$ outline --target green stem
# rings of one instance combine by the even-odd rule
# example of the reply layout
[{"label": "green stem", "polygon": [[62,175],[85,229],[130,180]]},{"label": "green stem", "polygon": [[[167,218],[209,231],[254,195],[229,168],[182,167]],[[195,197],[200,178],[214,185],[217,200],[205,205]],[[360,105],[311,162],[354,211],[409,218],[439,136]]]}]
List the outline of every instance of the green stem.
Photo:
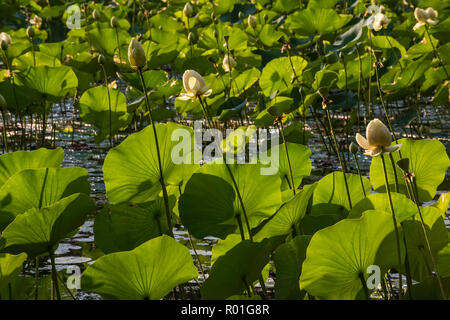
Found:
[{"label": "green stem", "polygon": [[156,129],[153,119],[148,98],[147,91],[144,79],[142,73],[142,69],[141,67],[137,70],[140,77],[142,87],[143,87],[146,106],[149,115],[149,119],[152,126],[155,140],[155,145],[157,152],[158,162],[160,174],[160,183],[162,188],[165,207],[166,217],[169,231],[169,235],[174,238],[173,230],[172,227],[171,216],[168,197],[167,191],[164,180],[162,168],[161,158],[158,140]]},{"label": "green stem", "polygon": [[402,262],[400,246],[400,238],[397,223],[393,205],[390,191],[387,173],[385,162],[383,154],[380,154],[381,157],[384,174],[385,183],[386,191],[388,195],[389,203],[393,221],[395,231],[397,247],[397,252],[399,267],[398,265],[399,271],[398,269],[399,277],[399,298],[401,294],[402,296]]},{"label": "green stem", "polygon": [[120,63],[122,63],[121,55],[120,50],[120,45],[118,31],[117,27],[113,28],[115,29],[116,39],[117,47]]},{"label": "green stem", "polygon": [[103,70],[105,86],[107,90],[108,101],[109,109],[109,136],[110,146],[112,149],[113,145],[112,124],[112,118],[111,101],[109,89],[108,85],[108,81],[106,71],[104,67],[104,65],[102,65],[102,70]]},{"label": "green stem", "polygon": [[291,183],[291,185],[294,197],[296,194],[296,187],[294,181],[293,173],[290,159],[287,146],[287,142],[285,138],[284,130],[283,125],[278,122],[277,123],[279,130],[282,136],[283,142],[284,147],[287,160],[289,168]]},{"label": "green stem", "polygon": [[352,210],[352,204],[348,185],[346,175],[346,171],[347,173],[346,167],[342,160],[339,147],[337,142],[332,124],[329,110],[327,106],[325,108],[330,128],[331,133],[335,146],[339,162],[341,166],[345,184],[347,195],[350,210],[351,208]]},{"label": "green stem", "polygon": [[355,154],[353,154],[353,156],[357,169],[358,174],[360,179],[361,186],[364,196],[365,197],[366,197],[366,193],[365,188],[363,182],[362,176],[357,158]]},{"label": "green stem", "polygon": [[52,287],[52,291],[51,300],[54,300],[53,288],[55,289],[57,300],[61,300],[58,283],[57,274],[55,263],[55,259],[54,252],[51,250],[49,250],[50,257],[51,261],[51,265],[52,271],[51,269],[52,283],[53,281]]},{"label": "green stem", "polygon": [[362,273],[361,273],[358,275],[361,282],[362,286],[364,290],[366,300],[370,300],[370,296],[367,286],[366,282]]},{"label": "green stem", "polygon": [[432,252],[432,250],[428,235],[423,218],[419,204],[418,200],[417,191],[414,184],[409,176],[407,176],[407,183],[409,183],[411,188],[413,192],[412,192],[414,199],[419,215],[423,232],[427,246],[436,275],[440,289],[441,293],[443,299],[446,300],[445,294],[443,286],[440,275],[439,274],[436,261]]},{"label": "green stem", "polygon": [[449,79],[449,75],[442,61],[440,56],[433,43],[431,37],[429,33],[429,28],[427,24],[425,25],[426,29],[426,33],[429,39],[430,43],[432,46],[435,57],[437,58],[447,77],[447,79]]}]

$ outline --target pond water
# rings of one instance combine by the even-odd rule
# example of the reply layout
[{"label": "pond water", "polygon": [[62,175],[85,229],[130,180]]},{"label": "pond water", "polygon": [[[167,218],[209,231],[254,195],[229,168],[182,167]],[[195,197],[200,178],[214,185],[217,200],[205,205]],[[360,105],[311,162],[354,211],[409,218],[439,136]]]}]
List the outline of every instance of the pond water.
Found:
[{"label": "pond water", "polygon": [[[72,104],[68,103],[63,106],[55,105],[52,111],[53,122],[55,129],[54,141],[55,145],[63,148],[65,155],[63,166],[79,166],[87,169],[91,186],[91,197],[96,200],[97,212],[107,203],[102,173],[102,165],[109,148],[109,140],[98,145],[94,144],[94,128],[89,125],[80,122],[77,114],[75,118],[75,133],[65,132],[64,128],[70,128],[72,120]],[[95,214],[92,214],[73,237],[62,240],[56,252],[56,267],[63,279],[67,278],[73,270],[68,274],[69,267],[78,266],[81,272],[99,256],[99,252],[95,247],[93,230]],[[328,155],[324,149],[321,138],[315,133],[308,144],[312,151],[311,159],[313,168],[311,176],[304,179],[304,183],[311,183],[318,180],[324,175],[339,167],[336,157]],[[423,121],[430,128],[441,128],[437,130],[423,129],[427,132],[424,137],[439,139],[449,148],[450,141],[448,134],[450,127],[450,118],[449,114],[437,115],[434,108],[426,108]],[[196,266],[198,263],[196,256],[198,256],[206,274],[209,268],[212,248],[217,239],[211,237],[200,240],[192,239],[197,255],[191,250]],[[204,281],[200,272],[200,278],[191,282],[185,288],[190,298],[199,298],[198,282]],[[175,237],[190,248],[188,232],[180,226],[176,226]],[[44,256],[39,263],[39,276],[44,277],[50,273],[50,260]],[[362,173],[367,176],[370,164],[370,159],[362,154],[357,154]],[[100,295],[92,294],[77,290],[74,296],[77,299],[100,299]],[[34,261],[24,268],[23,274],[34,277],[35,270]],[[441,192],[449,189],[449,175],[441,186],[436,199]],[[309,130],[316,128],[313,118],[307,118],[307,126]],[[398,130],[397,136],[411,136],[411,130]],[[269,290],[273,288],[274,280],[271,276],[266,284]],[[348,165],[351,172],[357,172],[354,163],[349,160]],[[66,291],[62,290],[63,298],[72,298]],[[450,229],[449,212],[447,212],[446,224]],[[46,135],[48,140],[53,139],[49,130]],[[124,139],[125,135],[119,136],[119,141]],[[392,275],[393,282],[397,279],[396,275]],[[361,124],[361,133],[364,129],[363,124]],[[378,118],[382,119],[381,112]]]}]

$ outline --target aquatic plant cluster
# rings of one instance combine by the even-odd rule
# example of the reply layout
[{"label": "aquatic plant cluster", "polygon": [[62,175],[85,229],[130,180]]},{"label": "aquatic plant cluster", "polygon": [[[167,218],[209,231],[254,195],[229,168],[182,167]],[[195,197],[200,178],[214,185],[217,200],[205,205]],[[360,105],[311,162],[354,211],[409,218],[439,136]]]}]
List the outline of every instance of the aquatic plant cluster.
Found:
[{"label": "aquatic plant cluster", "polygon": [[[441,0],[404,1],[232,0],[98,1],[25,0],[0,2],[1,42],[0,96],[2,140],[0,163],[0,299],[75,299],[77,290],[99,294],[104,299],[189,299],[195,282],[202,299],[450,299],[450,242],[445,222],[450,199],[446,191],[436,195],[450,164],[445,145],[440,140],[423,138],[432,130],[425,119],[431,108],[439,120],[449,112],[450,8]],[[62,167],[65,150],[56,147],[52,108],[68,100],[73,106],[73,122],[65,129],[75,146],[76,117],[95,128],[95,143],[107,143],[109,150],[102,166],[108,203],[98,208],[92,197],[88,171],[80,167]],[[55,265],[55,250],[63,239],[73,236],[91,215],[95,215],[94,231],[97,256],[72,283],[62,278]],[[314,137],[339,165],[316,182],[307,179],[312,171],[310,142]],[[183,225],[191,239],[217,238],[209,267],[204,265],[194,245],[177,241],[173,231]],[[49,257],[51,271],[46,283],[39,274],[39,257]],[[358,161],[366,155],[371,160],[369,178],[362,175]],[[22,275],[23,266],[34,266],[34,277]],[[274,279],[274,287],[268,287],[268,279]],[[311,118],[316,128],[306,123]]]}]

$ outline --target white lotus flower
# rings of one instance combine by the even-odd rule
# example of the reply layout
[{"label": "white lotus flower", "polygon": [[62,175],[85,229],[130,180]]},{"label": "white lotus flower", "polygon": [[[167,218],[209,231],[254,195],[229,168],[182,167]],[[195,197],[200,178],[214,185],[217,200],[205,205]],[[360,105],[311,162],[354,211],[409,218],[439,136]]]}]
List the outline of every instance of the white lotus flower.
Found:
[{"label": "white lotus flower", "polygon": [[377,13],[374,17],[374,19],[372,23],[373,29],[378,32],[380,30],[387,27],[390,21],[383,13]]},{"label": "white lotus flower", "polygon": [[233,57],[227,54],[226,54],[223,60],[222,66],[225,72],[229,72],[236,66],[236,62],[234,58],[233,60]]},{"label": "white lotus flower", "polygon": [[4,32],[0,33],[0,42],[3,41],[5,41],[8,46],[12,43],[11,37],[7,34],[7,33]]},{"label": "white lotus flower", "polygon": [[418,22],[414,25],[413,30],[416,30],[426,24],[434,25],[438,23],[439,20],[437,19],[438,13],[437,11],[430,7],[425,10],[420,8],[416,8],[414,12],[415,17]]},{"label": "white lotus flower", "polygon": [[375,119],[370,121],[366,129],[366,135],[367,139],[358,133],[356,135],[356,140],[359,145],[366,151],[364,154],[369,155],[373,157],[381,154],[393,152],[397,151],[401,148],[402,144],[392,145],[392,139],[391,134],[388,129],[380,119]]},{"label": "white lotus flower", "polygon": [[187,100],[192,99],[194,102],[198,96],[208,96],[212,93],[212,89],[209,88],[209,85],[206,85],[204,79],[200,74],[193,70],[186,70],[183,75],[183,85],[186,93],[181,93],[178,99],[183,100]]},{"label": "white lotus flower", "polygon": [[145,66],[147,61],[145,51],[142,45],[134,38],[132,38],[129,45],[128,50],[128,56],[129,62],[132,68],[136,70],[140,68]]}]

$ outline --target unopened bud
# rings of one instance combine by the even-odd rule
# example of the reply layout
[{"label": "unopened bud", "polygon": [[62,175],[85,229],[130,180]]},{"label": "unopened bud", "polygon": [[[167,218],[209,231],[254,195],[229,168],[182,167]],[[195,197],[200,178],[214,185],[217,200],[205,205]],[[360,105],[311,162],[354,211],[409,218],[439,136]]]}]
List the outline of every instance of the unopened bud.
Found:
[{"label": "unopened bud", "polygon": [[100,65],[104,65],[105,61],[105,58],[103,54],[100,54],[98,57],[98,62]]},{"label": "unopened bud", "polygon": [[196,38],[195,34],[193,32],[189,32],[188,37],[188,41],[191,43],[195,43],[197,39]]},{"label": "unopened bud", "polygon": [[119,24],[117,17],[113,16],[110,21],[110,23],[111,27],[116,28],[120,25]]},{"label": "unopened bud", "polygon": [[28,36],[28,37],[32,39],[35,35],[35,33],[34,29],[30,26],[26,29],[26,32]]},{"label": "unopened bud", "polygon": [[92,15],[93,19],[98,20],[100,19],[100,12],[96,9],[94,9],[92,13]]},{"label": "unopened bud", "polygon": [[184,7],[183,12],[184,15],[189,18],[192,17],[193,13],[193,9],[191,4],[189,3],[191,2],[187,2]]},{"label": "unopened bud", "polygon": [[255,29],[257,25],[257,21],[255,16],[249,15],[248,18],[248,23],[249,27],[253,28],[254,29]]},{"label": "unopened bud", "polygon": [[349,149],[350,153],[355,154],[358,152],[358,147],[355,143],[351,142],[349,146]]}]

